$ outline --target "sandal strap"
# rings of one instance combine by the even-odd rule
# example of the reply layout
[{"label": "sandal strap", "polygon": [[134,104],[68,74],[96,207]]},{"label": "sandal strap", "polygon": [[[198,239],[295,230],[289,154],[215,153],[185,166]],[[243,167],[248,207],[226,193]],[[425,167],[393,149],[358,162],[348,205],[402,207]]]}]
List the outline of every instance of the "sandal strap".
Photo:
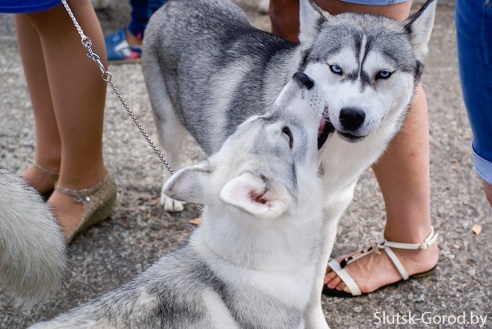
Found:
[{"label": "sandal strap", "polygon": [[386,253],[404,280],[408,280],[409,278],[409,276],[404,267],[398,258],[392,250],[392,249],[388,247],[384,249]]},{"label": "sandal strap", "polygon": [[328,263],[328,265],[337,275],[345,284],[347,288],[348,288],[353,296],[359,296],[362,294],[358,285],[357,284],[346,270],[340,266],[340,265],[335,259],[331,259]]},{"label": "sandal strap", "polygon": [[402,243],[389,241],[384,238],[384,232],[381,233],[380,241],[378,242],[377,247],[380,249],[384,249],[385,251],[404,280],[408,280],[409,276],[404,267],[400,261],[391,248],[399,249],[414,250],[419,250],[417,249],[425,250],[431,245],[437,241],[439,234],[434,231],[433,227],[431,227],[431,231],[423,243],[419,244],[406,243]]},{"label": "sandal strap", "polygon": [[63,194],[65,194],[73,197],[75,202],[81,203],[88,202],[91,200],[91,195],[95,193],[97,191],[104,185],[106,180],[108,179],[109,175],[106,175],[104,179],[92,186],[86,189],[79,189],[81,190],[72,189],[60,186],[58,183],[59,182],[55,183],[55,190]]},{"label": "sandal strap", "polygon": [[436,243],[439,234],[434,231],[433,227],[431,227],[431,231],[422,244],[402,243],[389,241],[384,238],[384,232],[381,233],[379,242],[372,244],[369,248],[365,249],[358,253],[342,260],[340,263],[333,259],[328,262],[328,266],[336,273],[349,289],[354,296],[360,295],[360,289],[351,276],[344,270],[345,266],[372,253],[379,254],[383,248],[386,253],[404,280],[408,280],[409,276],[401,262],[391,248],[399,249],[416,250],[420,249],[425,250],[432,244]]},{"label": "sandal strap", "polygon": [[415,250],[419,249],[426,250],[428,247],[436,242],[439,235],[440,234],[435,232],[432,226],[431,231],[423,243],[419,244],[406,243],[394,242],[386,240],[382,231],[380,239],[377,245],[379,249],[385,249],[385,247],[400,249]]},{"label": "sandal strap", "polygon": [[59,175],[59,172],[55,171],[49,170],[43,167],[36,162],[37,161],[33,159],[32,162],[32,164],[36,170],[47,176],[52,177],[56,179],[58,179]]}]

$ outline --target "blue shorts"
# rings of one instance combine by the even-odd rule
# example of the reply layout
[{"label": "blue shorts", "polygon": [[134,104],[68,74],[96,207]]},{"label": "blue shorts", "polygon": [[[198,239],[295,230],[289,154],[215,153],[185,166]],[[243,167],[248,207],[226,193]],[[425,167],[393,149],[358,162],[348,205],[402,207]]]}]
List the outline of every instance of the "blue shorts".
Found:
[{"label": "blue shorts", "polygon": [[455,18],[457,38],[457,47],[459,70],[462,90],[464,101],[473,134],[472,148],[473,154],[472,158],[474,166],[480,176],[491,185],[492,183],[492,33],[492,5],[491,0],[456,0],[455,11]]},{"label": "blue shorts", "polygon": [[47,10],[52,8],[60,4],[62,0],[0,0],[0,13],[24,13],[37,12]]},{"label": "blue shorts", "polygon": [[351,3],[355,4],[368,5],[390,5],[402,3],[409,1],[407,0],[340,0],[343,2]]}]

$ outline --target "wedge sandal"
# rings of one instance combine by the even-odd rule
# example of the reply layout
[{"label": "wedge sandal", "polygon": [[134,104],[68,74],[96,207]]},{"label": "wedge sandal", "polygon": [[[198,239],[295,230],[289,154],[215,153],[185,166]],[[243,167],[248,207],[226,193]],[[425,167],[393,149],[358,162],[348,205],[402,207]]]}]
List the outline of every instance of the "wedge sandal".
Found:
[{"label": "wedge sandal", "polygon": [[422,278],[433,274],[437,265],[430,270],[409,276],[398,258],[392,250],[392,248],[399,249],[416,250],[420,249],[425,250],[436,242],[439,234],[434,232],[433,227],[430,233],[423,243],[419,244],[392,242],[385,239],[383,233],[381,233],[380,240],[372,245],[368,248],[358,253],[344,259],[339,264],[335,259],[331,259],[328,263],[328,265],[346,285],[350,292],[340,291],[323,286],[323,294],[332,297],[355,297],[367,294],[361,292],[359,287],[355,281],[344,268],[349,264],[372,253],[380,254],[382,250],[384,250],[402,277],[402,280],[380,287],[378,290],[385,287],[396,285],[403,281],[416,278]]},{"label": "wedge sandal", "polygon": [[82,217],[78,225],[71,230],[66,237],[68,243],[72,242],[74,238],[91,227],[100,223],[108,219],[111,215],[116,198],[117,190],[115,181],[112,175],[108,173],[102,181],[87,189],[78,190],[66,188],[56,184],[54,189],[58,192],[73,197],[74,202],[83,204],[84,209]]}]

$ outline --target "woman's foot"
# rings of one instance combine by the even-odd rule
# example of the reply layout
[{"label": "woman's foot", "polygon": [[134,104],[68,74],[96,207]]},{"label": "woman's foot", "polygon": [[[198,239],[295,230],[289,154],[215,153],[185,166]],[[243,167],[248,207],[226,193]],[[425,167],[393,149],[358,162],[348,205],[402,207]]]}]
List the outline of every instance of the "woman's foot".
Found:
[{"label": "woman's foot", "polygon": [[[372,292],[380,288],[402,280],[402,276],[397,269],[384,249],[379,249],[380,252],[373,252],[346,265],[344,269],[353,279],[363,294]],[[412,250],[393,248],[391,249],[399,260],[409,276],[425,272],[430,270],[437,264],[438,258],[438,245],[434,243],[429,245],[427,249],[420,249]],[[346,285],[332,269],[328,265],[324,280],[324,285],[330,289],[351,293]],[[335,259],[339,264],[342,260],[359,253],[361,251],[341,256]]]},{"label": "woman's foot", "polygon": [[108,59],[109,62],[114,63],[126,63],[134,62],[140,60],[142,51],[142,39],[135,36],[130,32],[126,29],[121,29],[113,33],[105,36],[105,41]]},{"label": "woman's foot", "polygon": [[55,190],[50,197],[48,201],[55,213],[59,223],[66,238],[70,237],[70,234],[79,224],[82,218],[84,211],[84,205],[81,203],[75,202],[73,197],[69,195],[63,194]]}]

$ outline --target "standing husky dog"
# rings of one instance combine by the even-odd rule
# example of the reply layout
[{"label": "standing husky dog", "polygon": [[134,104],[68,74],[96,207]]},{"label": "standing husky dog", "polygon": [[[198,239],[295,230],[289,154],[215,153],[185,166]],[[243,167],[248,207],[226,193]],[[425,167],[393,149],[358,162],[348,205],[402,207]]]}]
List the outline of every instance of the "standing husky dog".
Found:
[{"label": "standing husky dog", "polygon": [[[300,43],[295,44],[253,27],[239,7],[226,0],[171,0],[152,16],[146,31],[142,61],[144,74],[161,143],[173,168],[181,167],[180,156],[184,137],[190,133],[208,155],[216,151],[241,122],[269,107],[293,73],[299,71],[306,73],[321,86],[328,101],[329,120],[338,133],[330,135],[327,147],[330,151],[323,162],[327,208],[333,208],[333,202],[341,201],[345,206],[350,201],[355,182],[362,172],[378,158],[402,124],[416,85],[420,78],[434,19],[436,1],[429,1],[415,14],[402,23],[382,16],[362,15],[348,13],[332,16],[322,11],[309,0],[300,0]],[[182,202],[173,200],[163,194],[161,201],[167,211],[182,211]],[[300,109],[299,115],[310,109]],[[344,206],[334,211],[340,214]]]},{"label": "standing husky dog", "polygon": [[0,168],[0,285],[15,297],[18,303],[29,305],[41,300],[49,295],[60,284],[66,265],[66,242],[59,226],[51,210],[38,193],[18,176],[5,169]]},{"label": "standing husky dog", "polygon": [[[272,112],[249,118],[225,142],[219,152],[200,164],[177,172],[165,185],[165,193],[178,200],[188,200],[204,204],[203,222],[193,233],[184,247],[163,257],[148,270],[134,280],[115,291],[49,321],[34,325],[32,329],[51,328],[83,329],[88,328],[148,329],[165,328],[179,329],[250,328],[278,329],[295,328],[327,328],[324,316],[313,318],[311,295],[322,284],[323,276],[318,271],[325,242],[321,185],[317,174],[326,134],[318,136],[318,130],[325,130],[326,125],[321,113],[326,106],[320,89],[304,74],[298,72],[281,93]],[[311,108],[300,116],[299,109]],[[320,304],[316,313],[323,315]]]}]

